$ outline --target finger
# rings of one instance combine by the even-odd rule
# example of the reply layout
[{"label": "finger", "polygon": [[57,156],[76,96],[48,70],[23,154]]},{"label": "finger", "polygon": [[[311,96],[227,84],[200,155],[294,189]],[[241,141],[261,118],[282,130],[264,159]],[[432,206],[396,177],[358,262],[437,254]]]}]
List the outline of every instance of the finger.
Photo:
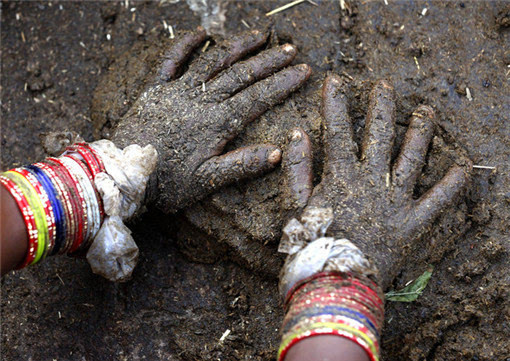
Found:
[{"label": "finger", "polygon": [[442,211],[447,210],[461,194],[467,185],[470,178],[470,171],[473,165],[470,163],[462,167],[457,165],[450,168],[446,175],[417,201],[413,208],[413,212],[410,213],[409,224],[411,230],[417,230],[428,226],[440,215]]},{"label": "finger", "polygon": [[289,135],[289,142],[286,150],[283,155],[282,168],[283,166],[283,205],[286,210],[297,211],[305,207],[313,189],[313,183],[312,148],[310,140],[305,131],[301,128],[294,128]]},{"label": "finger", "polygon": [[311,74],[311,69],[307,64],[302,64],[287,68],[277,73],[270,77],[258,82],[228,99],[222,103],[225,109],[222,115],[223,122],[220,126],[224,136],[224,144],[232,139],[248,124],[270,108],[281,102],[304,84]]},{"label": "finger", "polygon": [[241,180],[258,176],[263,174],[274,168],[281,161],[281,152],[275,145],[253,145],[230,152],[223,155],[214,157],[207,161],[198,169],[196,174],[199,183],[206,192],[210,192],[221,187]]},{"label": "finger", "polygon": [[400,153],[395,163],[393,171],[393,179],[395,199],[409,199],[412,195],[415,184],[420,173],[424,165],[428,147],[433,135],[434,129],[433,120],[435,116],[433,109],[431,107],[422,105],[416,109],[412,116],[411,120],[402,145]]},{"label": "finger", "polygon": [[191,87],[195,87],[204,83],[212,78],[222,70],[226,68],[244,56],[265,44],[268,34],[255,30],[224,41],[203,54],[196,60],[191,63],[189,69],[183,77],[183,81]]},{"label": "finger", "polygon": [[377,83],[371,93],[369,108],[365,125],[365,131],[362,146],[362,154],[361,159],[365,161],[368,166],[368,170],[377,180],[384,179],[389,175],[392,147],[395,136],[395,111],[394,90],[388,81],[382,80]]},{"label": "finger", "polygon": [[168,81],[174,78],[179,68],[186,60],[194,49],[204,41],[207,36],[205,29],[199,26],[195,31],[187,32],[180,36],[163,55],[163,61],[160,68],[159,78],[163,81]]},{"label": "finger", "polygon": [[327,167],[336,174],[342,173],[344,176],[352,172],[353,166],[357,161],[357,145],[354,140],[352,124],[347,111],[345,91],[345,85],[340,77],[336,75],[329,75],[324,82],[322,92],[322,112],[325,123],[324,140],[325,150],[327,157]]},{"label": "finger", "polygon": [[289,64],[295,57],[297,53],[297,49],[293,46],[289,44],[269,49],[245,61],[235,64],[220,74],[209,83],[207,85],[207,89],[205,97],[218,101],[222,101],[250,85],[256,81],[265,78]]}]

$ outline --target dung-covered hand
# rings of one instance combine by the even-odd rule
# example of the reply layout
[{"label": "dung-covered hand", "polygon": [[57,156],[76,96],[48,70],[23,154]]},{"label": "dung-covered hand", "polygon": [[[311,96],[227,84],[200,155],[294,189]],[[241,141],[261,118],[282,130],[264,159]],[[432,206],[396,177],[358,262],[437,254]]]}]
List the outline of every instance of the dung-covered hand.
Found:
[{"label": "dung-covered hand", "polygon": [[[240,179],[256,176],[273,169],[280,162],[281,152],[276,146],[269,144],[253,145],[224,154],[223,150],[227,143],[237,136],[246,126],[269,108],[279,103],[304,84],[312,70],[306,65],[298,65],[285,68],[295,58],[296,50],[292,45],[283,45],[265,50],[243,61],[239,61],[266,45],[268,35],[257,30],[234,37],[208,49],[187,66],[187,60],[191,54],[206,38],[205,30],[200,29],[183,35],[164,53],[157,79],[139,97],[117,127],[112,139],[119,147],[134,143],[143,146],[149,144],[155,145],[158,155],[156,204],[165,212],[173,212],[203,198],[216,189]],[[175,79],[184,70],[183,75]]]},{"label": "dung-covered hand", "polygon": [[379,81],[372,90],[360,152],[353,136],[353,128],[348,115],[344,85],[341,78],[331,74],[324,82],[322,92],[322,112],[324,124],[324,147],[326,157],[321,182],[313,189],[312,184],[311,149],[307,134],[298,128],[291,132],[288,150],[284,155],[283,165],[286,169],[287,178],[285,182],[288,199],[294,203],[294,208],[302,210],[304,215],[317,208],[332,209],[333,220],[327,232],[327,236],[350,239],[377,266],[382,288],[387,288],[399,271],[408,254],[417,244],[439,214],[454,203],[468,183],[471,163],[452,166],[441,180],[418,199],[413,198],[414,187],[424,165],[428,147],[434,133],[434,111],[428,106],[419,106],[412,115],[407,133],[396,160],[392,163],[391,155],[395,132],[395,111],[394,88],[386,81]]}]

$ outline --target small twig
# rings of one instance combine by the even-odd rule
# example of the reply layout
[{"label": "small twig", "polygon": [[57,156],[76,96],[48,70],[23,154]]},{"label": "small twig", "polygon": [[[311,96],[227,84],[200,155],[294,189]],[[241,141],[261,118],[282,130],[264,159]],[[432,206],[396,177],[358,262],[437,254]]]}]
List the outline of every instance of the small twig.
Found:
[{"label": "small twig", "polygon": [[210,40],[207,40],[202,49],[201,50],[202,54],[203,53],[206,51],[210,44]]},{"label": "small twig", "polygon": [[470,89],[467,86],[465,90],[466,92],[466,96],[468,100],[468,101],[472,101],[473,100]]},{"label": "small twig", "polygon": [[416,65],[418,70],[420,70],[420,66],[418,60],[416,56],[414,56],[414,61]]},{"label": "small twig", "polygon": [[308,0],[296,0],[294,1],[289,3],[273,10],[265,14],[266,16],[270,16],[285,10],[299,4],[304,2]]},{"label": "small twig", "polygon": [[65,284],[63,280],[62,279],[59,274],[56,274],[58,278],[62,284],[64,287],[65,285]]},{"label": "small twig", "polygon": [[219,340],[220,344],[221,343],[228,337],[231,332],[230,328],[229,330],[228,328],[223,334]]},{"label": "small twig", "polygon": [[474,165],[473,164],[473,168],[480,169],[484,169],[495,170],[496,168],[497,167],[490,166]]},{"label": "small twig", "polygon": [[343,70],[341,74],[348,78],[349,80],[353,81],[354,79],[353,77],[346,72],[344,71]]}]

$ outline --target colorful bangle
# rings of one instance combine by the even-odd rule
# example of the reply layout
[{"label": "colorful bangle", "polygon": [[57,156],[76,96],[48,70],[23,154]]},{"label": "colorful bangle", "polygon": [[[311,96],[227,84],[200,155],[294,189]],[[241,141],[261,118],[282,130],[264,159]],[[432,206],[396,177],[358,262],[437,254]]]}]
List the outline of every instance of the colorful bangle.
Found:
[{"label": "colorful bangle", "polygon": [[368,277],[337,272],[320,272],[300,282],[288,293],[285,302],[286,314],[282,328],[282,341],[279,349],[278,360],[283,361],[289,349],[303,339],[320,335],[335,335],[346,338],[356,343],[364,349],[371,361],[379,361],[379,337],[384,315],[383,295],[381,289],[372,281]]},{"label": "colorful bangle", "polygon": [[55,171],[50,164],[41,162],[39,163],[35,163],[34,166],[40,169],[46,174],[57,191],[56,196],[59,200],[62,206],[64,212],[62,217],[63,231],[63,238],[58,251],[57,249],[55,254],[61,254],[66,252],[66,245],[69,239],[73,238],[73,232],[74,222],[70,197],[67,193],[67,189],[64,185],[61,179],[57,175]]},{"label": "colorful bangle", "polygon": [[53,249],[55,241],[56,233],[55,222],[55,218],[53,208],[48,195],[41,183],[37,179],[29,170],[23,167],[24,168],[16,168],[12,170],[16,172],[23,176],[33,187],[36,191],[43,206],[46,223],[47,227],[48,235],[46,246],[43,252],[42,259],[44,259],[47,255]]},{"label": "colorful bangle", "polygon": [[81,161],[69,155],[66,155],[60,158],[72,170],[79,180],[80,183],[85,194],[88,212],[89,228],[86,236],[78,251],[87,249],[93,239],[99,230],[101,224],[98,204],[95,191],[85,166]]},{"label": "colorful bangle", "polygon": [[106,170],[103,162],[102,159],[94,148],[87,143],[77,143],[77,145],[78,145],[89,151],[92,154],[98,165],[100,170],[100,172],[106,172]]},{"label": "colorful bangle", "polygon": [[73,234],[67,241],[65,249],[66,253],[74,251],[81,243],[83,238],[83,228],[86,217],[83,206],[84,201],[83,194],[76,181],[59,159],[50,157],[44,161],[52,167],[57,174],[62,180],[68,194],[72,208],[71,213],[73,221]]},{"label": "colorful bangle", "polygon": [[20,174],[12,170],[4,172],[3,175],[12,180],[21,190],[28,203],[33,211],[36,227],[38,231],[38,241],[35,259],[30,264],[34,264],[40,261],[45,251],[48,237],[48,231],[44,212],[44,208],[37,192],[27,179]]},{"label": "colorful bangle", "polygon": [[90,221],[88,213],[88,208],[87,201],[85,197],[85,192],[79,179],[75,172],[71,169],[74,164],[72,165],[63,157],[57,158],[59,159],[47,158],[56,162],[61,165],[62,172],[67,174],[71,181],[69,183],[76,191],[75,195],[77,200],[79,220],[78,225],[78,232],[74,242],[71,248],[67,253],[72,253],[78,249],[85,239],[89,231]]},{"label": "colorful bangle", "polygon": [[94,156],[90,151],[90,150],[79,144],[73,144],[73,145],[66,148],[66,150],[72,152],[76,152],[80,154],[89,168],[91,172],[94,179],[96,175],[101,172],[100,167],[97,161]]},{"label": "colorful bangle", "polygon": [[28,250],[24,261],[17,266],[16,269],[20,269],[25,267],[33,262],[36,256],[36,252],[38,245],[38,230],[35,222],[35,218],[32,210],[20,188],[10,179],[0,174],[0,181],[4,187],[8,190],[16,202],[24,220],[28,238]]},{"label": "colorful bangle", "polygon": [[69,152],[58,158],[50,157],[41,162],[10,170],[0,175],[0,181],[14,198],[22,214],[28,237],[28,252],[18,268],[22,268],[30,264],[34,264],[50,255],[66,253],[74,256],[83,254],[87,251],[100,229],[105,216],[101,197],[95,186],[94,179],[97,174],[105,171],[104,164],[96,151],[86,143],[79,143],[68,148]]},{"label": "colorful bangle", "polygon": [[[66,148],[70,152],[72,152],[68,155],[73,156],[73,152],[78,154],[82,157],[84,162],[88,168],[89,172],[87,172],[93,185],[94,184],[94,180],[98,173],[104,172],[104,167],[100,161],[95,151],[93,151],[91,147],[87,147],[82,144],[84,143],[78,143]],[[100,222],[102,223],[104,219],[104,208],[102,203],[102,199],[98,192],[96,187],[94,186],[94,191],[95,191],[100,213]]]},{"label": "colorful bangle", "polygon": [[64,240],[65,236],[64,209],[60,201],[57,197],[58,193],[51,181],[48,177],[43,170],[34,165],[25,166],[38,180],[46,191],[54,212],[55,222],[55,241],[54,246],[48,255],[53,255],[57,253],[60,249]]},{"label": "colorful bangle", "polygon": [[[93,162],[91,163],[96,163],[100,173],[106,173],[106,169],[104,165],[104,163],[101,157],[98,153],[90,144],[86,143],[78,143],[78,146],[80,146],[84,149],[90,152]],[[101,223],[103,222],[105,214],[104,212],[104,208],[101,196],[100,197],[99,193],[96,188],[95,188],[98,195],[100,211],[101,215]],[[98,174],[94,174],[94,178],[95,180],[95,176]]]},{"label": "colorful bangle", "polygon": [[[88,194],[85,188],[85,185],[82,178],[82,174],[80,174],[81,168],[73,161],[69,158],[65,156],[59,158],[60,162],[66,167],[70,174],[72,174],[76,182],[80,187],[82,191],[83,200],[82,204],[84,215],[84,217],[88,223],[84,223],[83,232],[83,237],[80,246],[87,241],[90,234],[93,221],[92,216],[92,212],[90,208],[90,203],[88,198]],[[75,248],[78,249],[79,246]]]}]

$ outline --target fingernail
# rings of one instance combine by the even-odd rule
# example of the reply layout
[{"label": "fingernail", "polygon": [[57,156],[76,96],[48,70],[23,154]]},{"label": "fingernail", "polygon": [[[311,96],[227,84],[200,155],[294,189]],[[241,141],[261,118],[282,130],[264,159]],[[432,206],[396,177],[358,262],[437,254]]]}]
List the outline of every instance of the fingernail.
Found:
[{"label": "fingernail", "polygon": [[269,154],[268,158],[268,162],[274,165],[280,162],[282,153],[281,152],[279,149],[276,149]]},{"label": "fingernail", "polygon": [[310,66],[306,64],[300,64],[296,66],[299,70],[305,71],[307,73],[306,75],[308,78],[311,74],[312,70]]},{"label": "fingernail", "polygon": [[[417,111],[420,115],[430,117],[428,118],[433,119],[435,115],[434,110],[429,106],[425,105],[421,105],[417,108],[416,113]],[[414,113],[413,114],[414,116]]]},{"label": "fingernail", "polygon": [[302,135],[300,131],[296,129],[297,130],[293,130],[291,136],[291,140],[293,141],[300,140],[302,137]]},{"label": "fingernail", "polygon": [[336,84],[340,84],[340,82],[337,76],[335,75],[329,75],[327,79],[330,82]]},{"label": "fingernail", "polygon": [[292,53],[296,51],[296,47],[290,44],[286,44],[282,46],[282,50],[285,52],[290,53]]}]

